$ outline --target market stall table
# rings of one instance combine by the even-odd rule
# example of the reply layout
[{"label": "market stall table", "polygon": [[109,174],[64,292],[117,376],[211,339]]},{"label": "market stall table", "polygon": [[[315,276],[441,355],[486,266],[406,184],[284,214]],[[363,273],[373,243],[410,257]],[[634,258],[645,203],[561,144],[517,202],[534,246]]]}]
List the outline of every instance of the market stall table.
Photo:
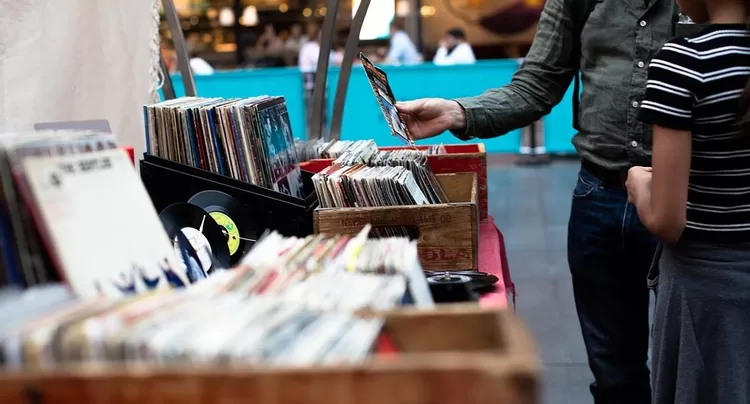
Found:
[{"label": "market stall table", "polygon": [[485,272],[497,276],[498,281],[495,285],[495,290],[481,295],[479,303],[484,307],[507,307],[509,300],[509,296],[515,304],[515,289],[510,276],[503,235],[496,225],[492,216],[490,215],[488,223],[480,224],[479,235],[479,244],[478,271]]}]

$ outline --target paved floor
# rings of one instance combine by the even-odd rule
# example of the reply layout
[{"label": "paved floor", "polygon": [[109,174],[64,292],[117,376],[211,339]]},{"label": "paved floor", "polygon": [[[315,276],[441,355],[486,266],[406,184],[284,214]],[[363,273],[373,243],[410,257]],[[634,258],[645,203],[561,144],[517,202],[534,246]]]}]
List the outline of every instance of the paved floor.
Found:
[{"label": "paved floor", "polygon": [[578,162],[565,161],[537,167],[521,167],[491,164],[488,170],[489,213],[493,216],[504,235],[510,267],[518,293],[517,310],[535,335],[545,368],[543,378],[545,404],[583,404],[592,402],[587,386],[592,379],[586,360],[586,356],[573,300],[571,283],[566,258],[566,236],[572,189],[577,178]]}]

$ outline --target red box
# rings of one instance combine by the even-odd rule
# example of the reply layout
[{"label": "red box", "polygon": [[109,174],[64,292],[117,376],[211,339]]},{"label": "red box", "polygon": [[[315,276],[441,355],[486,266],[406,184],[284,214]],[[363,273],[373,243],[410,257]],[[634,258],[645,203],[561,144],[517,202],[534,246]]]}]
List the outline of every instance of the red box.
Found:
[{"label": "red box", "polygon": [[[446,154],[428,156],[428,161],[435,174],[448,174],[464,172],[473,172],[477,174],[478,190],[478,212],[481,223],[488,223],[488,207],[487,170],[486,154],[484,144],[468,144],[444,145]],[[314,159],[300,164],[301,169],[316,173],[331,165],[333,159]],[[412,149],[408,146],[402,147],[380,147],[379,149],[385,151],[389,150]],[[416,147],[421,150],[427,150],[430,146],[420,146]]]},{"label": "red box", "polygon": [[135,159],[134,152],[134,148],[130,146],[121,146],[120,149],[125,150],[128,155],[130,158],[133,165],[135,165]]}]

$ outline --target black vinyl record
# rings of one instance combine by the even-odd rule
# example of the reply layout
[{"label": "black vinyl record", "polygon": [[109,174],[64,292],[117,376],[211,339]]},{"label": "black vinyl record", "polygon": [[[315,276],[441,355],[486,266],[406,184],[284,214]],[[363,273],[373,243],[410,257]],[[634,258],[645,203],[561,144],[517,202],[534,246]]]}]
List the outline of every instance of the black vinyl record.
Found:
[{"label": "black vinyl record", "polygon": [[[227,243],[221,226],[218,225],[211,215],[201,208],[195,205],[187,203],[174,203],[163,210],[159,215],[159,217],[169,236],[172,241],[176,240],[177,232],[182,231],[185,236],[196,246],[200,247],[203,242],[207,242],[214,258],[224,268],[230,267],[230,256]],[[202,262],[206,271],[217,269],[215,268],[206,268],[207,264]]]},{"label": "black vinyl record", "polygon": [[436,303],[446,303],[461,302],[476,301],[478,297],[473,291],[471,287],[471,279],[469,276],[457,275],[453,275],[449,273],[440,273],[426,278],[433,298]]},{"label": "black vinyl record", "polygon": [[499,279],[495,275],[483,272],[475,271],[424,271],[426,277],[430,277],[442,275],[447,275],[464,276],[470,278],[471,287],[476,288],[484,288],[489,287],[497,283]]},{"label": "black vinyl record", "polygon": [[214,190],[206,190],[198,193],[191,197],[188,203],[198,206],[210,214],[217,224],[222,227],[230,256],[230,264],[233,265],[239,262],[243,255],[249,251],[259,236],[259,230],[246,213],[247,209],[241,202],[226,193]]}]

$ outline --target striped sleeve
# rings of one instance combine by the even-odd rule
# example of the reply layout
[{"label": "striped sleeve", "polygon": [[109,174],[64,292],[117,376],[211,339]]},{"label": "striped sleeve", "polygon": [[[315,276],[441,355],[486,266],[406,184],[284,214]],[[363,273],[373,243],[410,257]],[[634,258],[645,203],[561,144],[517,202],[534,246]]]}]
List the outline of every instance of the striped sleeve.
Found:
[{"label": "striped sleeve", "polygon": [[641,121],[679,130],[690,130],[695,99],[695,90],[701,81],[701,73],[697,71],[699,56],[684,39],[677,39],[666,43],[651,61],[649,67],[645,96],[642,102],[638,117]]}]

